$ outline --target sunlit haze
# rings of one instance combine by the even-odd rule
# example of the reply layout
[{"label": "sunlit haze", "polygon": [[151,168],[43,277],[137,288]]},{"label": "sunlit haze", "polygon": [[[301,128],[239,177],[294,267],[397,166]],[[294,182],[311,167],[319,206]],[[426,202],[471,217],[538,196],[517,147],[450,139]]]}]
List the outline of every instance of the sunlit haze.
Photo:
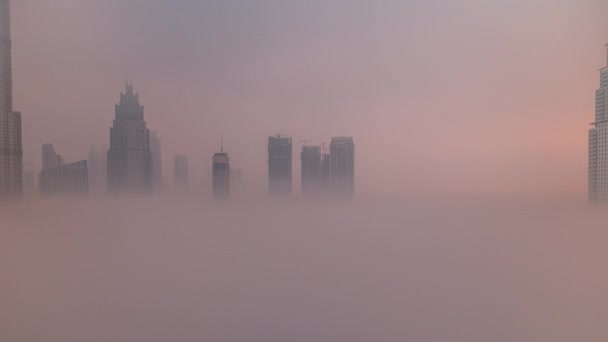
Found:
[{"label": "sunlit haze", "polygon": [[[127,80],[132,81],[141,98],[149,128],[157,130],[163,142],[165,169],[171,171],[173,154],[188,154],[196,178],[208,178],[210,157],[218,150],[222,134],[234,165],[242,169],[245,180],[258,191],[265,189],[266,136],[281,132],[293,137],[295,152],[303,139],[317,145],[335,135],[354,136],[357,144],[358,191],[369,193],[396,193],[407,196],[548,195],[585,198],[587,124],[593,120],[593,94],[597,86],[597,69],[605,65],[604,45],[608,40],[607,3],[601,0],[401,1],[235,1],[65,0],[43,1],[12,1],[15,105],[24,115],[25,170],[39,172],[41,143],[52,142],[70,161],[86,157],[90,144],[108,143],[114,107]],[[294,173],[300,172],[294,158]]]},{"label": "sunlit haze", "polygon": [[0,342],[606,342],[608,237],[608,1],[597,0],[9,0],[0,0]]}]

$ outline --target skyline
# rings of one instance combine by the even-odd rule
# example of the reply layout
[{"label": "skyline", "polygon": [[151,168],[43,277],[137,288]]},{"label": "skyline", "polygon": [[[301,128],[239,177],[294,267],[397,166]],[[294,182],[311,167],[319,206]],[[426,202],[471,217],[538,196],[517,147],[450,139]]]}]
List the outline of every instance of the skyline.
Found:
[{"label": "skyline", "polygon": [[[521,1],[474,6],[474,1],[464,1],[461,8],[438,8],[417,1],[400,4],[381,2],[369,13],[362,11],[363,4],[355,0],[341,19],[336,17],[337,5],[325,7],[318,2],[279,5],[262,2],[248,7],[252,13],[238,13],[230,4],[210,3],[204,14],[190,1],[156,6],[133,0],[107,2],[102,6],[91,1],[59,0],[51,8],[25,1],[13,5],[15,102],[24,115],[25,171],[39,170],[38,151],[40,144],[51,141],[70,160],[83,159],[88,151],[69,143],[76,140],[87,146],[107,142],[107,128],[117,87],[127,80],[135,81],[147,107],[146,119],[163,137],[163,169],[171,170],[172,154],[189,154],[194,180],[209,179],[207,159],[220,135],[226,136],[232,158],[246,173],[247,180],[258,193],[264,190],[266,169],[263,148],[265,137],[281,131],[294,138],[294,150],[299,151],[299,140],[309,139],[318,145],[328,136],[347,134],[358,139],[358,192],[418,196],[470,196],[481,194],[500,196],[530,194],[585,198],[586,188],[586,137],[578,128],[588,123],[593,104],[588,95],[595,90],[596,71],[604,62],[599,50],[607,40],[600,14],[607,4],[593,1],[578,3],[537,1],[538,9]],[[390,12],[403,13],[407,11],[433,21],[435,29],[430,32],[419,19],[402,25]],[[245,20],[230,32],[220,21],[238,15]],[[309,14],[316,27],[301,21],[289,22],[298,11]],[[44,128],[57,126],[57,120],[70,120],[72,126],[49,131]],[[294,158],[294,188],[299,188],[300,166]],[[488,35],[472,30],[466,20],[488,29]],[[374,165],[385,163],[387,172],[378,178]],[[435,95],[436,84],[448,90],[438,101]],[[263,25],[264,8],[277,15]],[[109,28],[94,17],[115,18]],[[56,47],[45,43],[46,34],[57,37]],[[187,34],[205,24],[199,39]],[[45,17],[37,18],[35,5],[47,10]],[[92,34],[99,38],[93,47],[85,38]],[[326,51],[322,59],[310,56],[315,50]],[[75,25],[84,27],[81,33],[65,30]],[[332,34],[321,39],[322,30],[332,28]],[[510,27],[503,24],[517,17],[517,25]],[[367,24],[363,32],[354,25],[358,22]],[[151,72],[161,64],[167,66],[159,73]],[[203,152],[188,146],[194,140]],[[336,96],[332,100],[322,95],[329,91]],[[283,29],[289,33],[291,40],[278,33]],[[404,173],[412,181],[398,182]],[[201,21],[211,15],[219,15],[218,19]],[[247,37],[253,44],[237,44]],[[360,37],[359,47],[353,45],[355,37]],[[424,41],[415,37],[425,31]],[[319,92],[309,86],[320,84]],[[401,33],[403,43],[394,39]],[[508,101],[501,96],[512,93]],[[489,175],[494,167],[501,171]],[[345,64],[345,56],[354,56]]]},{"label": "skyline", "polygon": [[608,202],[608,4],[607,0],[374,0],[13,0],[9,17],[9,0],[0,0],[0,340],[23,342],[140,341],[393,342],[538,342],[607,341],[604,300],[608,274],[600,271],[608,258],[608,209],[593,202]]}]

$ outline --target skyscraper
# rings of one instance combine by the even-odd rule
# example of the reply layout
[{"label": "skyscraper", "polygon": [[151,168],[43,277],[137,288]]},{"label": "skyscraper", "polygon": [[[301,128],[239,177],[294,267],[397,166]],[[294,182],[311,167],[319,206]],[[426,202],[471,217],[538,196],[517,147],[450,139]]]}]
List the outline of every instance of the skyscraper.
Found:
[{"label": "skyscraper", "polygon": [[328,189],[330,182],[330,163],[331,161],[330,154],[325,152],[327,151],[323,145],[322,151],[320,171],[320,186],[322,191],[324,192]]},{"label": "skyscraper", "polygon": [[174,158],[174,187],[180,189],[184,189],[188,188],[189,182],[189,164],[188,157],[183,155],[176,155]]},{"label": "skyscraper", "polygon": [[[607,66],[600,70],[600,88],[596,91],[595,112],[595,122],[591,124],[595,127],[589,130],[589,155],[588,196],[590,201],[595,202],[608,202],[608,57],[607,59]],[[605,47],[608,48],[608,43]]]},{"label": "skyscraper", "polygon": [[301,154],[301,182],[302,192],[304,195],[308,195],[316,193],[320,190],[321,182],[321,148],[317,146],[303,146]]},{"label": "skyscraper", "polygon": [[89,172],[87,160],[66,164],[61,156],[57,154],[52,144],[44,144],[42,147],[42,169],[40,175],[40,189],[43,194],[85,194],[89,192]]},{"label": "skyscraper", "polygon": [[0,197],[21,196],[23,191],[23,162],[21,120],[21,114],[18,112],[13,112],[12,93],[12,62],[11,39],[10,8],[9,0],[0,0]]},{"label": "skyscraper", "polygon": [[42,170],[40,181],[40,188],[42,193],[48,195],[65,195],[88,194],[89,190],[88,175],[88,164],[86,160],[83,160],[78,162],[67,164],[62,164]]},{"label": "skyscraper", "polygon": [[155,187],[159,187],[162,182],[162,159],[161,140],[159,137],[157,132],[153,130],[154,131],[150,131],[150,149],[152,161],[152,182]]},{"label": "skyscraper", "polygon": [[268,168],[269,176],[268,181],[269,189],[269,193],[274,195],[281,194],[291,194],[292,190],[292,139],[278,135],[268,139]]},{"label": "skyscraper", "polygon": [[132,84],[127,84],[125,93],[121,93],[120,101],[115,108],[115,117],[110,132],[110,148],[108,152],[108,190],[113,193],[146,193],[152,191],[152,161],[150,149],[150,134],[144,119],[144,107],[140,104],[138,94],[134,93]]},{"label": "skyscraper", "polygon": [[354,196],[355,189],[354,150],[354,143],[352,137],[333,137],[330,146],[330,179],[331,189],[334,194],[341,196],[350,197]]},{"label": "skyscraper", "polygon": [[107,189],[107,148],[102,145],[99,149],[96,145],[92,145],[89,152],[88,159],[89,183],[91,191],[100,192],[105,192]]},{"label": "skyscraper", "polygon": [[213,195],[215,199],[225,199],[229,198],[230,194],[230,165],[229,161],[228,154],[223,152],[223,147],[221,153],[215,153],[212,160],[212,167],[213,189]]},{"label": "skyscraper", "polygon": [[58,166],[63,164],[63,158],[58,154],[56,152],[52,144],[42,144],[42,170]]}]

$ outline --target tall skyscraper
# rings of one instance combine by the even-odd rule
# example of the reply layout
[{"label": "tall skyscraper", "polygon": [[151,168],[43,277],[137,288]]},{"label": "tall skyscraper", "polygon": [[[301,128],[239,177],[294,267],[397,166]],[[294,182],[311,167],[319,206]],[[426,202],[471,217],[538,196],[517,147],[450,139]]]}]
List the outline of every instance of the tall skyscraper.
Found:
[{"label": "tall skyscraper", "polygon": [[150,149],[150,134],[144,119],[144,107],[140,104],[138,94],[134,93],[132,84],[127,84],[125,93],[121,93],[120,101],[115,108],[115,118],[113,122],[113,126],[110,130],[110,148],[108,152],[108,190],[113,193],[149,193],[152,189],[152,161]]},{"label": "tall skyscraper", "polygon": [[56,152],[52,144],[42,144],[42,170],[58,166],[63,164],[63,158],[58,154]]},{"label": "tall skyscraper", "polygon": [[65,195],[88,194],[89,190],[88,173],[88,164],[86,160],[83,160],[78,162],[67,164],[63,164],[42,170],[40,181],[40,188],[42,193],[48,195]]},{"label": "tall skyscraper", "polygon": [[334,194],[347,197],[351,197],[354,196],[355,188],[355,176],[354,143],[352,137],[333,137],[330,146],[330,177],[331,189]]},{"label": "tall skyscraper", "polygon": [[292,190],[292,139],[278,135],[268,139],[268,169],[269,175],[268,182],[270,194],[277,195],[291,194]]},{"label": "tall skyscraper", "polygon": [[42,147],[42,169],[40,175],[40,189],[43,194],[85,194],[89,192],[89,175],[88,162],[85,160],[74,163],[66,164],[61,156],[57,154],[52,144],[44,144]]},{"label": "tall skyscraper", "polygon": [[107,149],[102,145],[99,149],[96,145],[92,145],[89,151],[88,160],[89,181],[90,189],[91,191],[100,192],[105,192],[107,189]]},{"label": "tall skyscraper", "polygon": [[[608,56],[607,58],[607,66],[600,70],[600,88],[596,91],[595,112],[595,121],[592,125],[595,127],[589,130],[589,157],[588,196],[590,201],[595,202],[608,202]],[[605,47],[608,48],[608,43]]]},{"label": "tall skyscraper", "polygon": [[176,155],[174,158],[174,187],[178,189],[184,189],[188,188],[189,184],[189,164],[188,157],[183,155]]},{"label": "tall skyscraper", "polygon": [[21,196],[23,191],[23,163],[21,114],[18,112],[13,112],[12,93],[12,61],[11,38],[10,7],[9,0],[0,0],[0,197],[6,197]]},{"label": "tall skyscraper", "polygon": [[303,146],[301,154],[301,181],[302,193],[305,195],[310,195],[319,192],[321,185],[321,147],[315,146]]},{"label": "tall skyscraper", "polygon": [[223,152],[223,147],[221,153],[215,153],[212,160],[212,167],[213,189],[213,195],[215,199],[225,199],[229,198],[230,194],[230,165],[229,161],[228,154]]},{"label": "tall skyscraper", "polygon": [[320,171],[320,185],[321,189],[325,192],[329,187],[330,181],[330,164],[331,160],[330,155],[328,152],[327,154],[325,148],[323,145],[322,151]]},{"label": "tall skyscraper", "polygon": [[162,182],[162,159],[161,140],[158,135],[156,131],[152,130],[150,133],[150,149],[152,161],[152,182],[155,187],[159,187]]}]

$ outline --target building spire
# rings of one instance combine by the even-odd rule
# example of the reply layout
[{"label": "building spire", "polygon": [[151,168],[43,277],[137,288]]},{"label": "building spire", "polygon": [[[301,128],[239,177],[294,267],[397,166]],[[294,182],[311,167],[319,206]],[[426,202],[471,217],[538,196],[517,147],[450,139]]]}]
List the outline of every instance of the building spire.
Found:
[{"label": "building spire", "polygon": [[129,95],[133,95],[133,85],[131,81],[130,83],[127,79],[126,84],[126,94]]},{"label": "building spire", "polygon": [[223,153],[224,149],[224,138],[222,134],[221,141],[221,153]]}]

